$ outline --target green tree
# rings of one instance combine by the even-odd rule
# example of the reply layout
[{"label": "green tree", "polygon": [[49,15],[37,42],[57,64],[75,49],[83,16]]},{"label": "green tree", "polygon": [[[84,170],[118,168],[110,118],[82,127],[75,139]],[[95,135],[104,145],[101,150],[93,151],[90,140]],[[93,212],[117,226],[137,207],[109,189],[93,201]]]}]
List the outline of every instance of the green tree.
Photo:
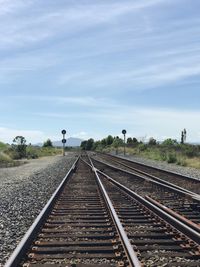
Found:
[{"label": "green tree", "polygon": [[13,149],[16,153],[15,157],[20,159],[21,158],[27,157],[26,156],[26,150],[27,144],[26,146],[26,141],[25,137],[21,136],[16,136],[13,140],[14,145],[13,143],[12,147]]},{"label": "green tree", "polygon": [[93,143],[92,151],[93,150],[101,150],[102,146],[101,145],[101,141],[97,141]]},{"label": "green tree", "polygon": [[107,135],[109,136],[106,138],[106,145],[111,145],[113,143],[114,139],[111,135]]},{"label": "green tree", "polygon": [[94,139],[91,138],[87,140],[86,146],[86,150],[91,150],[93,146],[94,142]]},{"label": "green tree", "polygon": [[80,146],[82,150],[86,150],[87,140],[83,140],[85,141],[82,141]]},{"label": "green tree", "polygon": [[101,144],[104,148],[107,144],[107,140],[105,138],[101,140]]},{"label": "green tree", "polygon": [[132,144],[133,142],[132,138],[130,137],[128,137],[127,140],[127,144]]},{"label": "green tree", "polygon": [[178,143],[176,139],[173,139],[169,138],[165,140],[162,142],[163,147],[164,146],[174,146],[178,145]]},{"label": "green tree", "polygon": [[148,144],[152,146],[152,145],[156,145],[157,143],[156,138],[155,140],[152,136],[149,140]]},{"label": "green tree", "polygon": [[186,141],[186,135],[187,133],[185,128],[181,133],[181,144],[184,144]]},{"label": "green tree", "polygon": [[132,140],[133,144],[138,144],[138,141],[134,136]]},{"label": "green tree", "polygon": [[43,143],[43,147],[53,147],[52,141],[49,139],[48,139]]},{"label": "green tree", "polygon": [[118,150],[119,146],[122,146],[123,144],[123,140],[117,136],[113,138],[115,139],[114,140],[112,145],[113,145],[116,150],[116,154],[118,154]]}]

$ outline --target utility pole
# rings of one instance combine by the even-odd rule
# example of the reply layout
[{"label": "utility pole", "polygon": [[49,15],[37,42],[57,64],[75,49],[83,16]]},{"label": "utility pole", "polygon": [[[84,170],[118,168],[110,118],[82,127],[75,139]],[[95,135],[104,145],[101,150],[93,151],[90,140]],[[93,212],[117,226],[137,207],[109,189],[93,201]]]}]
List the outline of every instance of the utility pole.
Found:
[{"label": "utility pole", "polygon": [[126,130],[124,129],[123,128],[122,133],[124,136],[124,157],[125,155],[125,143],[126,139],[125,134],[126,136]]}]

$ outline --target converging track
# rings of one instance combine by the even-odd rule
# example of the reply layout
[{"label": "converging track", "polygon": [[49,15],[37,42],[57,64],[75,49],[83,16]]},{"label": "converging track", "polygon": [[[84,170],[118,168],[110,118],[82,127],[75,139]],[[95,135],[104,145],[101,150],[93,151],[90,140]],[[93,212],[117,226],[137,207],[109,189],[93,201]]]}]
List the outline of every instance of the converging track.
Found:
[{"label": "converging track", "polygon": [[[155,203],[155,201],[169,208],[173,211],[177,212],[179,214],[176,216],[183,216],[182,220],[183,219],[189,220],[188,223],[193,225],[195,229],[200,232],[200,195],[176,185],[166,182],[161,179],[144,172],[141,173],[140,170],[129,168],[128,170],[128,165],[124,163],[124,159],[122,162],[122,166],[120,167],[121,161],[113,157],[110,161],[110,156],[98,154],[93,160],[95,166],[118,181],[144,197],[148,198],[150,200]],[[188,184],[190,181],[188,177]],[[125,169],[125,165],[127,165]]]},{"label": "converging track", "polygon": [[157,177],[158,178],[164,181],[168,184],[173,183],[173,184],[183,188],[186,190],[192,191],[193,193],[200,194],[200,179],[182,175],[178,173],[168,171],[158,168],[147,165],[134,161],[120,157],[114,156],[109,154],[105,154],[100,153],[96,154],[111,164],[112,163],[125,169],[126,170],[131,170],[141,174],[147,175],[151,178],[157,180]]},{"label": "converging track", "polygon": [[113,266],[188,266],[200,266],[200,234],[195,230],[161,209],[149,200],[145,199],[94,167],[92,160],[86,156],[82,156],[74,164],[57,190],[47,204],[11,257],[4,267],[22,266],[27,267],[48,267],[58,266],[62,267],[66,266],[89,267],[100,266],[104,267]]}]

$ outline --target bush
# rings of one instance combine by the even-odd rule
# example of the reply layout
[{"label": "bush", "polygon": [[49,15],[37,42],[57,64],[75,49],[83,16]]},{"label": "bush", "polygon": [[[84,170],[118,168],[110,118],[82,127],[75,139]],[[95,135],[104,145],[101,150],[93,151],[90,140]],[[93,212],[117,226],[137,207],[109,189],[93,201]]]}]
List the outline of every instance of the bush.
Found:
[{"label": "bush", "polygon": [[0,152],[0,163],[7,163],[12,161],[12,160],[9,156],[2,152]]},{"label": "bush", "polygon": [[9,146],[7,145],[2,142],[0,142],[0,150],[2,151],[4,150]]},{"label": "bush", "polygon": [[175,153],[169,153],[167,156],[167,162],[170,163],[176,163],[177,162],[177,158]]},{"label": "bush", "polygon": [[190,158],[198,156],[198,151],[195,146],[185,146],[184,150],[184,154],[188,157]]},{"label": "bush", "polygon": [[178,144],[177,140],[175,139],[167,138],[169,139],[164,140],[161,145],[164,146],[171,146],[169,147],[173,146],[177,146]]},{"label": "bush", "polygon": [[167,155],[165,151],[160,151],[160,158],[162,161],[166,161],[167,159]]},{"label": "bush", "polygon": [[178,158],[177,163],[177,165],[183,166],[187,166],[187,163],[185,159],[183,158]]},{"label": "bush", "polygon": [[142,143],[143,144],[139,144],[138,148],[139,152],[147,150],[147,145]]},{"label": "bush", "polygon": [[157,144],[156,138],[155,140],[152,136],[149,140],[148,145],[153,146]]},{"label": "bush", "polygon": [[43,143],[43,147],[53,147],[52,141],[49,139],[48,139]]}]

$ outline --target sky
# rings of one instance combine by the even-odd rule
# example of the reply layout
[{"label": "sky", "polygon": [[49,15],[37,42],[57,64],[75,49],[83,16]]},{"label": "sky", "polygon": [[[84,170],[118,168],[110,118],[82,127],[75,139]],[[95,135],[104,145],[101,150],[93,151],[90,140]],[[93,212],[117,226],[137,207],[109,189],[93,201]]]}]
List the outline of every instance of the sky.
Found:
[{"label": "sky", "polygon": [[66,129],[68,137],[77,137],[83,139],[93,138],[97,140],[105,137],[110,134],[114,136],[121,136],[122,129],[127,129],[127,136],[135,137],[141,140],[147,140],[151,137],[161,141],[167,138],[180,139],[182,129],[187,128],[187,142],[200,142],[200,18],[199,14],[200,6],[199,0],[63,0],[50,0],[46,1],[36,0],[0,0],[0,141],[11,143],[15,136],[23,135],[29,143],[44,142],[48,137],[52,140],[61,140],[61,129]]}]

